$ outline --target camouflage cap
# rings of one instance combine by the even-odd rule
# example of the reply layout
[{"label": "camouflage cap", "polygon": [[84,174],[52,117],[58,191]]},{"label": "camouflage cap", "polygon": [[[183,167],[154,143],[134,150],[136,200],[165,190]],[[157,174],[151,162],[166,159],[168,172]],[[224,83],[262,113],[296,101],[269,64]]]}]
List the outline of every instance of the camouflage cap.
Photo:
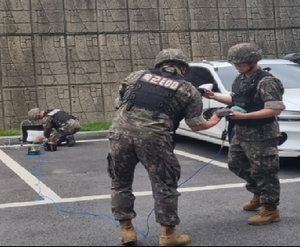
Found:
[{"label": "camouflage cap", "polygon": [[38,108],[34,108],[32,109],[28,112],[28,116],[29,120],[38,120],[39,118],[40,109]]},{"label": "camouflage cap", "polygon": [[262,59],[262,52],[261,48],[257,45],[252,43],[241,43],[233,46],[229,49],[227,58],[228,62],[233,63],[255,63]]},{"label": "camouflage cap", "polygon": [[154,67],[156,68],[160,67],[163,63],[172,62],[178,62],[183,64],[188,67],[188,63],[187,58],[181,49],[175,49],[169,48],[171,49],[165,49],[159,52],[157,56],[156,57]]}]

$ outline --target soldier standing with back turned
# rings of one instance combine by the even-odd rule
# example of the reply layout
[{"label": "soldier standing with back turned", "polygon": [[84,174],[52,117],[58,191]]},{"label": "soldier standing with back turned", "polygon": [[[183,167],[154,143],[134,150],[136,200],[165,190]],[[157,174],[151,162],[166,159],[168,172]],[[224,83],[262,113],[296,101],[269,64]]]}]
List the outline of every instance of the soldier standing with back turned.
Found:
[{"label": "soldier standing with back turned", "polygon": [[174,153],[174,147],[171,133],[183,118],[192,131],[197,131],[207,129],[217,124],[220,120],[215,113],[207,122],[202,115],[202,100],[201,95],[193,85],[185,80],[183,74],[188,66],[187,59],[181,50],[175,49],[167,49],[158,53],[155,62],[154,68],[131,73],[120,85],[120,95],[116,101],[117,111],[111,125],[109,136],[111,150],[108,156],[108,171],[112,181],[111,190],[111,206],[114,217],[120,222],[121,234],[121,243],[126,244],[137,241],[137,233],[132,224],[132,219],[136,217],[134,206],[135,197],[132,191],[135,167],[140,161],[148,172],[152,187],[156,220],[161,226],[161,234],[159,240],[159,245],[164,246],[186,245],[189,241],[189,236],[176,234],[175,227],[181,222],[178,213],[178,198],[180,194],[177,190],[181,172],[181,167]]}]

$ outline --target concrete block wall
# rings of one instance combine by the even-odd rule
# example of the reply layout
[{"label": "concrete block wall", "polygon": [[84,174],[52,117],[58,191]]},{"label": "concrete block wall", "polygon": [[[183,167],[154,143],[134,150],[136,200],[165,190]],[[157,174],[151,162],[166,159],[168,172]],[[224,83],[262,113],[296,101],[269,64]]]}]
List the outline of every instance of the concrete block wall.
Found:
[{"label": "concrete block wall", "polygon": [[132,71],[152,66],[156,55],[161,49],[171,47],[180,48],[193,60],[225,59],[229,46],[244,41],[253,41],[261,46],[266,57],[281,57],[288,53],[300,51],[300,1],[294,0],[98,0],[0,0],[0,129],[19,128],[21,121],[27,119],[27,111],[33,107],[50,108],[61,108],[74,114],[83,122],[89,122],[110,120],[114,113],[113,101],[117,94],[118,82]]}]

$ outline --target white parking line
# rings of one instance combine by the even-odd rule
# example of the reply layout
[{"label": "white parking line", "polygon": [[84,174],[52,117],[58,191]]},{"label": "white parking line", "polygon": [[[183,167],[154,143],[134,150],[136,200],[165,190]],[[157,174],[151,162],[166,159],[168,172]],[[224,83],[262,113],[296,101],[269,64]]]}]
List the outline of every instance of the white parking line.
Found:
[{"label": "white parking line", "polygon": [[[23,207],[42,205],[51,204],[53,203],[58,204],[66,203],[83,201],[102,200],[110,199],[110,194],[106,194],[108,195],[89,196],[70,198],[62,198],[56,199],[52,198],[48,195],[46,196],[49,196],[48,200],[38,201],[21,202],[13,203],[0,204],[0,209],[6,208]],[[212,190],[228,189],[235,188],[241,188],[245,186],[245,183],[237,183],[233,184],[229,184],[213,185],[199,187],[195,187],[179,188],[178,191],[182,193],[189,192],[205,191]],[[138,192],[134,192],[135,197],[146,196],[152,196],[152,192],[150,191],[142,191]],[[282,179],[280,180],[281,184],[293,183],[300,182],[300,178],[295,178],[293,179]]]},{"label": "white parking line", "polygon": [[227,163],[222,162],[204,157],[202,156],[196,155],[182,151],[178,150],[174,150],[174,153],[192,159],[202,162],[206,163],[210,162],[208,163],[224,168],[228,168]]},{"label": "white parking line", "polygon": [[[58,200],[62,199],[57,194],[44,184],[42,182],[38,181],[36,177],[29,172],[24,168],[5,153],[1,150],[0,151],[0,160],[8,167],[13,171],[25,182],[35,191],[39,194],[41,190],[43,195],[44,194],[50,197],[54,200]],[[50,199],[44,199],[47,201]],[[38,187],[37,185],[38,182]]]},{"label": "white parking line", "polygon": [[[26,202],[14,203],[0,204],[0,208],[22,207],[40,205],[44,204],[59,203],[65,203],[82,201],[101,200],[106,199],[110,199],[110,194],[106,194],[108,195],[88,196],[72,198],[62,198],[55,200],[52,198],[54,200],[42,201],[36,201]],[[179,188],[178,191],[181,192],[191,192],[200,191],[213,190],[222,189],[233,188],[242,187],[246,184],[242,183],[236,183],[238,184],[217,185],[204,186],[200,187]],[[150,196],[152,195],[152,191],[142,191],[138,192],[134,192],[134,195],[138,197],[141,196]]]},{"label": "white parking line", "polygon": [[[45,197],[45,200],[24,202],[8,203],[0,204],[0,208],[6,208],[23,207],[41,205],[56,203],[58,204],[63,203],[83,201],[100,200],[110,199],[110,194],[104,195],[91,196],[87,196],[71,198],[61,198],[49,188],[19,164],[11,158],[0,149],[0,160],[12,170],[32,188],[38,193],[42,193]],[[245,183],[236,183],[234,184],[208,185],[209,186],[193,187],[179,188],[178,191],[182,193],[187,192],[206,191],[211,190],[215,190],[235,188],[240,188],[245,186]],[[174,150],[175,154],[193,159],[201,162],[208,163],[224,168],[228,169],[227,163],[221,162],[214,160],[201,156],[192,154],[178,150]],[[293,183],[300,182],[300,178],[295,178],[291,179],[281,179],[280,181],[282,184],[287,183]],[[141,191],[139,192],[134,192],[134,196],[151,196],[153,191]],[[107,139],[93,139],[91,140],[79,140],[75,142],[86,142],[107,141]],[[16,146],[21,146],[19,145],[13,145]]]}]

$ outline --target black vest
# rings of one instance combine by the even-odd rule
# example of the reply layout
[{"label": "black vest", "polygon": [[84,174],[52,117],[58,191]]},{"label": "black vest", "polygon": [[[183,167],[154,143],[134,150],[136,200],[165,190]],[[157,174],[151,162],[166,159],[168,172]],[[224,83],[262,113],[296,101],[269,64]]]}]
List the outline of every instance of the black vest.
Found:
[{"label": "black vest", "polygon": [[[264,108],[264,102],[255,102],[254,99],[255,94],[256,96],[257,90],[257,86],[260,80],[265,77],[268,76],[272,76],[272,74],[262,70],[263,71],[258,71],[249,83],[248,85],[243,86],[243,88],[241,88],[242,76],[242,74],[239,75],[235,81],[235,83],[233,86],[232,90],[233,94],[232,99],[233,105],[239,106],[246,110],[248,112],[252,112],[260,110]],[[248,126],[254,126],[261,125],[269,123],[272,123],[275,119],[275,117],[270,117],[268,118],[259,119],[255,119],[235,120],[234,122],[239,125]]]},{"label": "black vest", "polygon": [[45,115],[50,116],[52,118],[53,128],[57,129],[58,128],[64,123],[66,122],[70,119],[76,119],[75,117],[65,112],[58,109],[50,109],[52,110],[47,110],[45,113]]},{"label": "black vest", "polygon": [[174,69],[174,72],[169,72],[168,69],[169,68],[157,69],[150,69],[145,72],[137,81],[134,86],[131,92],[124,96],[124,101],[127,102],[126,110],[130,111],[133,106],[136,106],[147,109],[153,112],[153,118],[156,118],[160,113],[164,113],[168,116],[173,119],[173,125],[178,127],[178,123],[183,118],[179,112],[171,112],[170,107],[168,107],[172,100],[178,89],[185,81],[184,77],[180,74],[178,74],[174,67],[169,69]]}]

